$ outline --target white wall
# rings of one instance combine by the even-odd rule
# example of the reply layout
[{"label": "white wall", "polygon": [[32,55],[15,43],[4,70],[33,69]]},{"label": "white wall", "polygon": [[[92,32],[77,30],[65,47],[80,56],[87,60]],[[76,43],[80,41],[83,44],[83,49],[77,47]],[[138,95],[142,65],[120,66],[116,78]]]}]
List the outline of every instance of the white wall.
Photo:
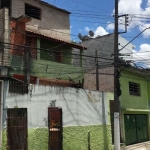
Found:
[{"label": "white wall", "polygon": [[47,36],[50,36],[64,40],[70,41],[70,27],[69,14],[52,7],[47,6],[41,3],[39,2],[41,1],[29,0],[12,0],[12,6],[11,4],[12,10],[12,17],[16,17],[17,18],[21,16],[21,15],[25,15],[25,3],[26,3],[30,4],[39,8],[41,8],[41,20],[36,19],[32,19],[32,21],[28,23],[27,24],[27,29],[29,30],[43,34]]},{"label": "white wall", "polygon": [[9,108],[14,108],[15,106],[26,108],[28,108],[28,123],[29,127],[42,127],[47,126],[46,122],[44,122],[44,117],[47,121],[47,109],[49,105],[52,100],[56,100],[56,106],[58,107],[62,107],[63,113],[63,124],[64,126],[85,125],[105,124],[109,124],[108,115],[108,102],[106,99],[106,93],[99,92],[80,89],[68,88],[55,87],[47,86],[37,86],[37,85],[33,87],[32,94],[32,98],[29,93],[29,95],[21,95],[11,94],[9,93],[6,99],[6,107]]}]

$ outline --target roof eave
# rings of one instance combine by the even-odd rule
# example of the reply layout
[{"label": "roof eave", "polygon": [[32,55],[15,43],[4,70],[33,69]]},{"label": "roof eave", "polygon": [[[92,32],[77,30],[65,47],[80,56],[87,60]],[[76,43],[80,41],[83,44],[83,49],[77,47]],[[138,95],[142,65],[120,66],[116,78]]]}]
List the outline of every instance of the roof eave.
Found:
[{"label": "roof eave", "polygon": [[42,4],[56,9],[66,13],[69,14],[70,14],[72,13],[64,9],[60,8],[57,7],[46,2],[42,1],[40,1],[40,4]]},{"label": "roof eave", "polygon": [[62,44],[65,43],[67,44],[64,44],[73,48],[76,48],[80,50],[87,50],[87,48],[82,46],[71,43],[70,43],[66,41],[61,40],[51,37],[50,37],[37,33],[27,30],[26,32],[30,34],[38,35],[36,36],[39,37],[43,37],[49,40],[57,42]]}]

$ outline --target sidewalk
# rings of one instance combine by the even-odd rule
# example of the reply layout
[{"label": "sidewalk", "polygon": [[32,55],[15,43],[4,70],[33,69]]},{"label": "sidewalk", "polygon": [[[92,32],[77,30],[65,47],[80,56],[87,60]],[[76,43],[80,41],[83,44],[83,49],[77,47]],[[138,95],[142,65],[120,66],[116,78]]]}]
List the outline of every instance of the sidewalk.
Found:
[{"label": "sidewalk", "polygon": [[150,150],[150,141],[146,142],[145,142],[132,145],[126,146],[121,148],[121,150]]}]

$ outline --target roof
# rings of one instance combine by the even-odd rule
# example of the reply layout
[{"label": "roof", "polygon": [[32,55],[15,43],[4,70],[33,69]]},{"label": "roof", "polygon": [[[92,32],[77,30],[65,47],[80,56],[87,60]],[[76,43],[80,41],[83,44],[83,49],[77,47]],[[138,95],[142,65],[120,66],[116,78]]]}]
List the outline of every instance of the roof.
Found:
[{"label": "roof", "polygon": [[68,14],[71,14],[69,11],[59,8],[46,2],[42,1],[40,1],[40,4],[42,4],[53,8],[59,10]]},{"label": "roof", "polygon": [[77,44],[62,40],[57,38],[52,38],[54,37],[48,36],[43,34],[28,30],[25,31],[29,34],[33,34],[37,36],[36,37],[38,36],[43,37],[55,42],[63,44],[63,43],[68,46],[70,46],[74,48],[76,48],[82,50],[87,50],[87,48]]},{"label": "roof", "polygon": [[131,67],[121,67],[121,69],[127,71],[141,75],[145,77],[150,77],[150,69],[138,68],[130,66]]}]

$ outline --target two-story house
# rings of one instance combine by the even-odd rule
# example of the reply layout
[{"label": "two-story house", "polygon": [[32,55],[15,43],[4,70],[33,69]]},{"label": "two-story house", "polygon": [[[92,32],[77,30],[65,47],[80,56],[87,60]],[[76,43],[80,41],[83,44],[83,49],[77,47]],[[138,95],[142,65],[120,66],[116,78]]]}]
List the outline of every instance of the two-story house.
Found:
[{"label": "two-story house", "polygon": [[[44,85],[52,85],[73,86],[78,82],[80,87],[83,79],[84,72],[81,62],[74,66],[72,58],[73,57],[72,48],[77,48],[77,51],[82,51],[86,49],[82,46],[75,44],[70,41],[70,27],[69,16],[70,12],[56,7],[45,2],[39,0],[35,1],[31,0],[22,1],[10,0],[0,2],[3,9],[1,15],[2,21],[4,25],[1,29],[1,41],[4,46],[4,55],[1,51],[2,59],[2,65],[11,66],[13,69],[12,76],[17,79],[31,83],[36,83]],[[80,56],[79,56],[82,61],[81,54]]]}]

